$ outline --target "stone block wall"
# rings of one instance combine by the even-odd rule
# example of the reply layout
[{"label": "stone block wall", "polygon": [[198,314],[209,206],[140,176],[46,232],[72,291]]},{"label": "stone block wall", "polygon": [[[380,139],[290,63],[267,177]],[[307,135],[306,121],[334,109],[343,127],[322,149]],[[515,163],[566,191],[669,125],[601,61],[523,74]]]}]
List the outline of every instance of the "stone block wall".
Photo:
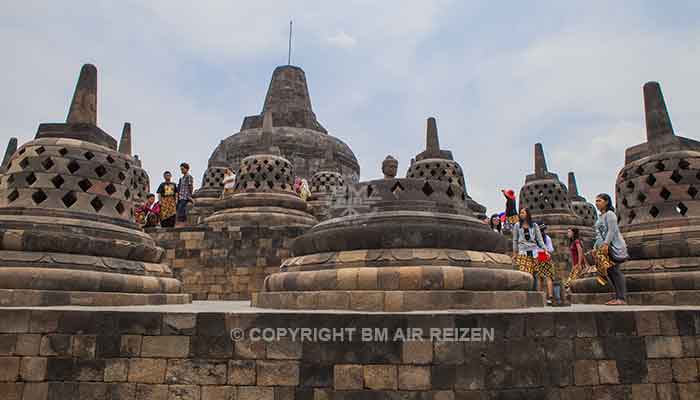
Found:
[{"label": "stone block wall", "polygon": [[229,227],[221,229],[202,227],[187,227],[172,229],[155,229],[147,231],[165,251],[164,261],[170,265],[175,276],[182,281],[184,292],[192,294],[194,300],[237,300],[250,299],[252,293],[260,290],[267,275],[278,271],[283,260],[289,256],[290,241],[303,233],[304,228],[298,227]]},{"label": "stone block wall", "polygon": [[[375,315],[341,314],[214,313],[104,312],[45,310],[0,310],[0,399],[51,400],[98,399],[231,400],[407,399],[412,400],[522,399],[575,399],[688,400],[700,397],[700,311],[545,312],[518,314],[391,314]],[[403,342],[315,342],[230,340],[229,329],[240,329],[247,333],[252,328],[337,328],[349,326],[383,328],[494,328],[494,342],[407,341]]]}]

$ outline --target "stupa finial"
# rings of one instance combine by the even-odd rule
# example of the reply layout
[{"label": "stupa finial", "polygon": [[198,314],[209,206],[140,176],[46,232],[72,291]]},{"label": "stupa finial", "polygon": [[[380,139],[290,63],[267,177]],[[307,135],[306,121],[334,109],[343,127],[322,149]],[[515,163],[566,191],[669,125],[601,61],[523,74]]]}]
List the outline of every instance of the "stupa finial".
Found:
[{"label": "stupa finial", "polygon": [[131,125],[129,122],[125,122],[123,128],[118,150],[120,153],[130,155],[132,154],[132,146]]},{"label": "stupa finial", "polygon": [[273,116],[271,111],[265,111],[263,114],[263,121],[262,134],[261,141],[264,148],[268,150],[270,154],[279,155],[280,151],[278,147],[273,145]]},{"label": "stupa finial", "polygon": [[96,125],[97,121],[97,68],[91,64],[85,64],[81,69],[67,117],[66,122],[72,124],[78,124],[83,123]]},{"label": "stupa finial", "polygon": [[579,196],[576,179],[575,176],[574,172],[569,172],[568,175],[568,192],[570,197],[575,197]]},{"label": "stupa finial", "polygon": [[535,145],[535,174],[538,176],[542,176],[546,175],[548,171],[545,157],[542,144],[537,142]]},{"label": "stupa finial", "polygon": [[438,153],[440,150],[439,140],[437,127],[436,120],[433,116],[427,119],[426,140],[426,151],[432,153]]},{"label": "stupa finial", "polygon": [[669,136],[673,136],[674,133],[668,112],[659,83],[654,81],[645,83],[643,90],[647,137],[647,141],[651,142]]},{"label": "stupa finial", "polygon": [[0,163],[0,172],[4,170],[9,162],[13,154],[17,151],[18,141],[16,137],[11,137],[8,142],[7,148],[6,149],[5,154],[2,160],[2,163]]}]

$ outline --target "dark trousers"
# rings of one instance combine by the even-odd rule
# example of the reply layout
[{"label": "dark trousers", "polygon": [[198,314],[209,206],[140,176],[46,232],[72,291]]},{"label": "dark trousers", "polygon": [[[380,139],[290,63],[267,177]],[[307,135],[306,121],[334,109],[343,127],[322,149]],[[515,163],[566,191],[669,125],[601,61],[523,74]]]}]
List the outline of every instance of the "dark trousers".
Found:
[{"label": "dark trousers", "polygon": [[[533,284],[532,291],[538,291],[538,286],[539,280],[537,271],[532,273],[533,280]],[[534,255],[532,251],[529,251],[525,254],[529,257],[534,257]]]},{"label": "dark trousers", "polygon": [[172,216],[166,219],[161,220],[161,227],[174,227],[175,223],[176,215],[172,215]]},{"label": "dark trousers", "polygon": [[626,292],[627,290],[625,277],[621,271],[620,272],[619,264],[617,264],[607,270],[608,280],[614,288],[615,292],[615,298],[619,300],[625,300]]},{"label": "dark trousers", "polygon": [[183,199],[177,201],[176,207],[177,221],[180,222],[186,222],[187,218],[187,206],[189,202],[189,200],[181,200]]}]

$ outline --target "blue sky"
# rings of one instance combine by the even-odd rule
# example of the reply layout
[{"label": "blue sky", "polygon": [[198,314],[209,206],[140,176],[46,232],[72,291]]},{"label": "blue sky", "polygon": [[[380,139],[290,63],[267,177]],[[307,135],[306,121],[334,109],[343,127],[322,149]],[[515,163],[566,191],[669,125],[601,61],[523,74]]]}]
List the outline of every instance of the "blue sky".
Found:
[{"label": "blue sky", "polygon": [[425,118],[436,116],[442,145],[451,150],[465,171],[469,194],[495,212],[503,206],[500,188],[520,188],[533,167],[533,143],[543,141],[550,169],[565,179],[568,171],[576,171],[580,191],[590,199],[598,192],[613,192],[615,177],[624,160],[624,149],[645,139],[641,86],[648,80],[660,81],[677,135],[700,139],[700,110],[696,105],[700,87],[700,2],[576,2],[374,1],[238,2],[230,1],[83,1],[61,2],[38,1],[4,2],[0,6],[0,48],[4,56],[0,68],[2,142],[15,135],[24,143],[32,138],[40,122],[63,122],[81,63],[92,62],[99,68],[98,122],[102,128],[118,138],[124,120],[132,123],[135,153],[139,154],[155,185],[163,169],[175,170],[180,161],[188,160],[198,181],[214,148],[223,139],[237,132],[244,116],[259,113],[273,68],[286,62],[288,21],[292,18],[295,24],[292,63],[305,69],[316,115],[329,132],[348,143],[360,161],[363,180],[380,177],[380,163],[388,153],[399,159],[401,172],[407,170],[409,159],[424,148]]}]

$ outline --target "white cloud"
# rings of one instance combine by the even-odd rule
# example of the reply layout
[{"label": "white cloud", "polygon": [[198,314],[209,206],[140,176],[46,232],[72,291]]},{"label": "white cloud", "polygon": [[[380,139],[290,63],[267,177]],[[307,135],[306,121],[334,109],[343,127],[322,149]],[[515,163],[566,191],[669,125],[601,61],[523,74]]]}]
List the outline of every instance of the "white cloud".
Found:
[{"label": "white cloud", "polygon": [[344,32],[340,32],[336,34],[327,38],[326,41],[330,44],[335,47],[344,48],[349,48],[353,47],[357,44],[357,40],[353,37]]}]

